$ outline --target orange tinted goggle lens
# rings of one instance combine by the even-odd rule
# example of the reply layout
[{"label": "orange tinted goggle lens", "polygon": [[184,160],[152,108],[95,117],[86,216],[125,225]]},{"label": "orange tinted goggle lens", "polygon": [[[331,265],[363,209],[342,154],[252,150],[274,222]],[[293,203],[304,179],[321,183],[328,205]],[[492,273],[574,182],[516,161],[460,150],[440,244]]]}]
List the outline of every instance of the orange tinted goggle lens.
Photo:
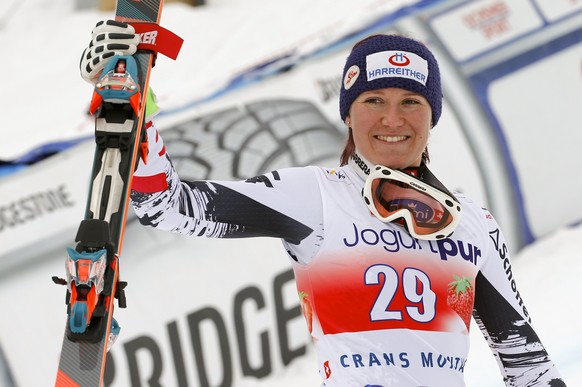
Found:
[{"label": "orange tinted goggle lens", "polygon": [[382,217],[386,218],[393,215],[397,212],[403,210],[409,211],[412,216],[414,229],[417,234],[422,235],[430,234],[449,225],[454,220],[449,211],[437,200],[431,196],[416,189],[404,183],[387,179],[376,179],[372,181],[371,191],[375,208]]}]

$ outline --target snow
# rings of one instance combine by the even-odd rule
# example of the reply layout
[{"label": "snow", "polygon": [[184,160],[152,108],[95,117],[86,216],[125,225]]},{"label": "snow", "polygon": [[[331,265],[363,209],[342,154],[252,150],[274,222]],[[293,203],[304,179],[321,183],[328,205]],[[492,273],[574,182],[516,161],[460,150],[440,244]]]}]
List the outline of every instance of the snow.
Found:
[{"label": "snow", "polygon": [[[80,54],[88,42],[90,29],[97,21],[109,17],[110,13],[91,11],[74,11],[72,0],[13,0],[0,2],[0,46],[3,52],[0,68],[3,79],[0,95],[2,124],[0,128],[0,159],[10,159],[20,156],[33,146],[50,141],[69,139],[91,134],[92,126],[84,112],[92,88],[80,79],[77,66]],[[366,12],[372,7],[383,6],[382,1],[364,1],[354,10],[354,0],[296,0],[284,2],[265,0],[212,0],[208,6],[195,10],[180,4],[171,4],[166,7],[163,25],[178,34],[187,38],[179,61],[160,60],[151,81],[156,87],[161,101],[168,106],[178,106],[184,99],[194,98],[206,87],[220,83],[233,74],[295,43],[310,32],[333,27],[347,27],[351,19],[341,16],[356,12]],[[581,293],[577,280],[582,268],[582,226],[556,230],[552,235],[529,246],[513,256],[513,266],[518,285],[539,335],[569,385],[582,385],[582,332],[579,328],[582,312],[579,306]],[[495,361],[474,323],[472,329],[472,347],[466,371],[467,386],[503,386]],[[311,351],[305,358],[292,364],[285,372],[288,376],[277,381],[278,387],[314,385],[314,355]],[[221,33],[232,34],[236,32],[239,36],[236,44],[221,47]],[[248,382],[245,386],[265,386],[260,382]],[[66,105],[68,114],[55,114]],[[182,86],[187,78],[187,87]]]}]

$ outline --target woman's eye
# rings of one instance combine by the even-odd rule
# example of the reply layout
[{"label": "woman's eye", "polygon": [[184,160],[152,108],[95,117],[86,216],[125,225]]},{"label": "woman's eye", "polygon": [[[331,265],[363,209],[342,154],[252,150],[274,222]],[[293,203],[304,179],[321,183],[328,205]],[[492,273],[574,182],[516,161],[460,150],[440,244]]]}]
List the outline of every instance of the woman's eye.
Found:
[{"label": "woman's eye", "polygon": [[365,103],[374,104],[378,104],[382,102],[383,101],[379,98],[375,97],[369,97],[364,101]]},{"label": "woman's eye", "polygon": [[403,104],[408,105],[413,105],[421,103],[417,100],[413,99],[405,99],[403,102]]}]

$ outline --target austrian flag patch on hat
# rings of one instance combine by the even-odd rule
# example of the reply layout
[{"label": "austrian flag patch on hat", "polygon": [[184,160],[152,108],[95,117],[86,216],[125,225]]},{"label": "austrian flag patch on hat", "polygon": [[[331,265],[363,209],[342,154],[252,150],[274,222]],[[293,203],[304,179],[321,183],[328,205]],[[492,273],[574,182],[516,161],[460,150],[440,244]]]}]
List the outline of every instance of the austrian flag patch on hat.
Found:
[{"label": "austrian flag patch on hat", "polygon": [[395,77],[406,78],[420,82],[424,87],[428,78],[428,62],[421,57],[413,53],[400,51],[383,51],[368,55],[366,59],[366,69],[368,81],[385,77]]}]

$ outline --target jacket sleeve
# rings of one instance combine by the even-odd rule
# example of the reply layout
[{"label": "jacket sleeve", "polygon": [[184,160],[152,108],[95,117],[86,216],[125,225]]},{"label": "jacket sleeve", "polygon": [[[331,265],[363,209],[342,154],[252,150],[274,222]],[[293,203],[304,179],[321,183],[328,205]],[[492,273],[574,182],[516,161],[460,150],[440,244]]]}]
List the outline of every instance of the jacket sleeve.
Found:
[{"label": "jacket sleeve", "polygon": [[497,361],[507,386],[566,386],[532,325],[530,317],[516,283],[507,246],[497,223],[490,213],[485,210],[485,215],[489,238],[487,256],[476,280],[475,301],[473,315]]},{"label": "jacket sleeve", "polygon": [[289,168],[271,172],[242,181],[181,181],[168,156],[161,137],[152,124],[148,122],[148,155],[146,164],[141,159],[133,178],[131,200],[133,208],[142,224],[178,233],[199,236],[226,238],[231,237],[255,237],[259,236],[280,238],[291,244],[299,244],[313,233],[315,226],[321,223],[321,197],[314,170],[310,168]]}]

